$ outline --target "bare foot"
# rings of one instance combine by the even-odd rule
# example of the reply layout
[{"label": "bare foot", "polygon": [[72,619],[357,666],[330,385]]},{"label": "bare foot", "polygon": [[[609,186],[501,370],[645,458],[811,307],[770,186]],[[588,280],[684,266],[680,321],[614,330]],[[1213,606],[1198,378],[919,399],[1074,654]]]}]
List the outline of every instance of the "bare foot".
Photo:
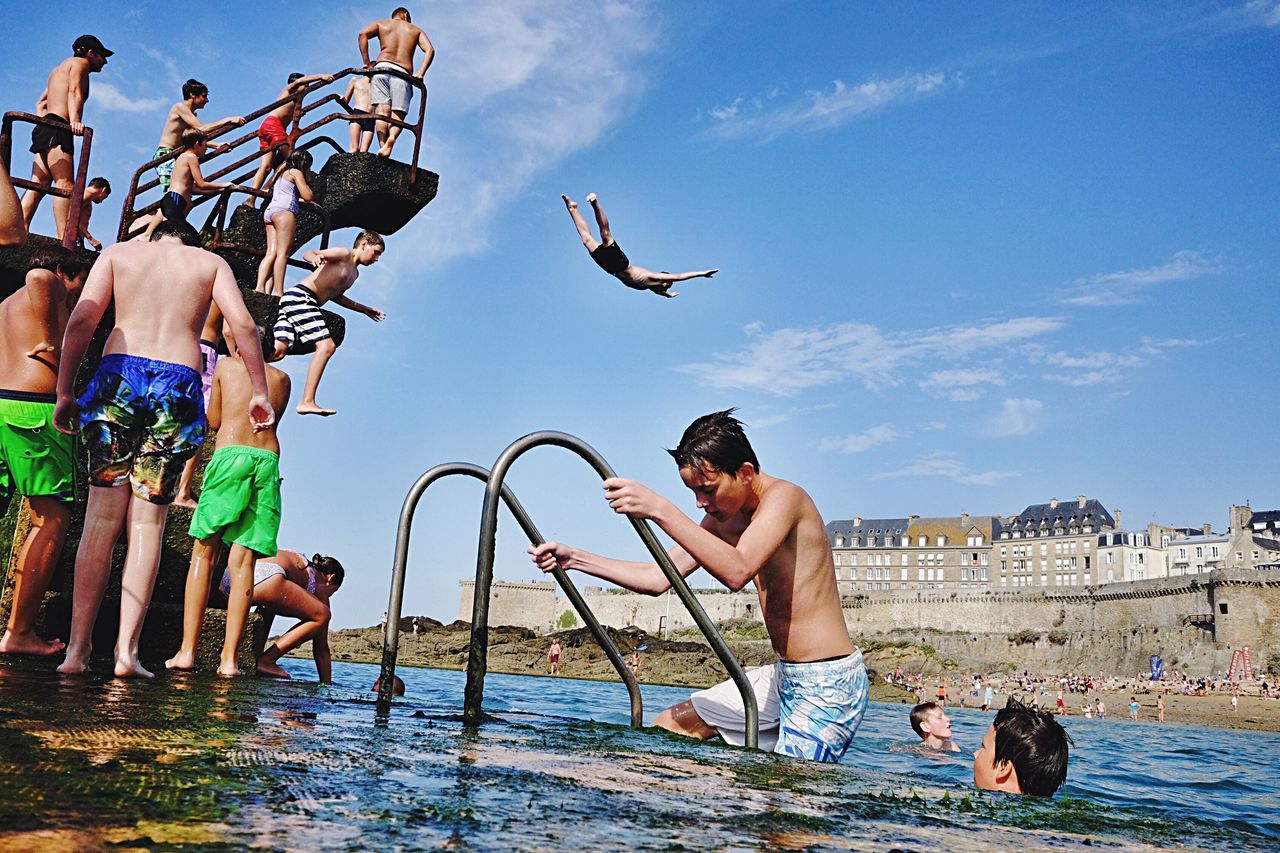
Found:
[{"label": "bare foot", "polygon": [[0,640],[0,654],[11,654],[41,656],[47,656],[59,653],[65,648],[65,643],[57,639],[45,640],[33,632],[21,635],[16,635],[7,630]]},{"label": "bare foot", "polygon": [[250,196],[244,200],[241,204],[241,206],[245,206],[250,208],[254,208],[256,200],[254,197]]},{"label": "bare foot", "polygon": [[391,149],[385,145],[381,146],[378,152],[378,156],[386,158],[389,158],[391,153]]},{"label": "bare foot", "polygon": [[586,201],[590,204],[595,204],[598,200],[598,196],[594,193],[589,193],[586,197]]},{"label": "bare foot", "polygon": [[314,403],[300,403],[296,408],[296,412],[300,414],[314,414],[326,417],[336,414],[336,410],[324,408]]},{"label": "bare foot", "polygon": [[222,661],[217,668],[217,675],[224,677],[233,677],[240,676],[242,673],[234,661],[230,662]]},{"label": "bare foot", "polygon": [[197,500],[189,495],[178,495],[173,502],[173,505],[193,509],[197,508]]},{"label": "bare foot", "polygon": [[567,195],[563,194],[562,193],[561,197],[565,204],[568,209],[572,211],[578,209],[578,204],[570,199]]},{"label": "bare foot", "polygon": [[284,679],[291,679],[291,676],[277,664],[261,660],[258,661],[257,668],[257,673],[262,676]]},{"label": "bare foot", "polygon": [[68,652],[62,664],[57,669],[58,672],[65,675],[78,675],[84,673],[87,668],[87,660],[88,654],[87,650],[83,655],[75,654]]},{"label": "bare foot", "polygon": [[196,661],[194,652],[189,652],[181,649],[172,658],[168,659],[165,663],[166,668],[170,670],[178,670],[188,671],[196,669]]},{"label": "bare foot", "polygon": [[136,677],[147,678],[153,678],[154,674],[144,668],[136,658],[118,658],[115,665],[114,672],[115,676],[119,678],[132,678]]}]

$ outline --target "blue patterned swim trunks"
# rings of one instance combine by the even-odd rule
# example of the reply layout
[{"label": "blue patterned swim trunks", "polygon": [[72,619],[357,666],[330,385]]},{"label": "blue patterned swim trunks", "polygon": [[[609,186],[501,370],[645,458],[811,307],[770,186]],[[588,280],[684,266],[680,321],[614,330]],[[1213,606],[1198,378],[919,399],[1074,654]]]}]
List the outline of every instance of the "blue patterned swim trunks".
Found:
[{"label": "blue patterned swim trunks", "polygon": [[838,660],[807,663],[778,662],[779,682],[778,687],[780,722],[778,739],[774,752],[820,762],[839,762],[850,744],[867,708],[869,688],[866,670],[860,649]]}]

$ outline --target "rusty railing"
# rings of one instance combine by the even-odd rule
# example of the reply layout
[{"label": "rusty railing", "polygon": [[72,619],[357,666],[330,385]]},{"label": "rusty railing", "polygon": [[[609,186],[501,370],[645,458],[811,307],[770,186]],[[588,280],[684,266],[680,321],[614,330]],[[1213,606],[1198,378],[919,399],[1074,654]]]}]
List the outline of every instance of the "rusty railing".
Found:
[{"label": "rusty railing", "polygon": [[84,125],[82,135],[83,143],[80,148],[73,186],[69,191],[52,185],[42,186],[32,181],[14,176],[13,164],[11,155],[13,124],[17,121],[60,128],[69,127],[63,122],[20,111],[9,111],[4,114],[0,129],[0,154],[10,174],[12,186],[62,198],[67,198],[69,202],[68,219],[61,238],[62,245],[69,249],[74,248],[78,239],[84,192],[88,178],[88,167],[93,134],[92,128]]}]

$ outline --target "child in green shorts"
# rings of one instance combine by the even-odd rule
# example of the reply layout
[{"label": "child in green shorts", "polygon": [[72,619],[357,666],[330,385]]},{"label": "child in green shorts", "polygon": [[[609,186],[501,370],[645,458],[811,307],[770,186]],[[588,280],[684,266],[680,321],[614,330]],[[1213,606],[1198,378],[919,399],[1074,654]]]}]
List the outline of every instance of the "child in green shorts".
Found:
[{"label": "child in green shorts", "polygon": [[87,265],[74,253],[59,246],[34,251],[24,286],[0,303],[0,515],[14,494],[26,497],[29,505],[29,531],[12,565],[16,581],[9,621],[0,643],[0,654],[53,655],[65,647],[61,640],[41,638],[34,625],[61,551],[74,497],[75,439],[58,431],[52,422],[60,346],[70,311],[77,300],[87,273]]},{"label": "child in green shorts", "polygon": [[[232,543],[227,562],[232,585],[228,600],[225,638],[217,673],[226,677],[240,674],[236,654],[247,618],[252,596],[256,560],[276,553],[280,514],[279,444],[275,427],[255,432],[247,414],[252,390],[248,372],[239,354],[219,359],[215,368],[206,416],[210,427],[217,430],[217,446],[204,473],[203,488],[188,532],[195,538],[185,591],[183,640],[180,649],[166,664],[169,669],[194,669],[195,653],[210,588],[210,578],[224,541]],[[268,399],[276,412],[283,412],[290,394],[290,379],[282,370],[267,366]]]}]

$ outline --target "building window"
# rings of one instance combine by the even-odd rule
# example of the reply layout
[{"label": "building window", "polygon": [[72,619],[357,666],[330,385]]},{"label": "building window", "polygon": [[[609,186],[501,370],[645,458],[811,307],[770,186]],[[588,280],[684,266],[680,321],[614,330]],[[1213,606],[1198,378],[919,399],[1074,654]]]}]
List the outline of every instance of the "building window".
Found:
[{"label": "building window", "polygon": [[946,543],[946,538],[943,534],[936,537],[936,543],[937,547],[945,547]]}]

